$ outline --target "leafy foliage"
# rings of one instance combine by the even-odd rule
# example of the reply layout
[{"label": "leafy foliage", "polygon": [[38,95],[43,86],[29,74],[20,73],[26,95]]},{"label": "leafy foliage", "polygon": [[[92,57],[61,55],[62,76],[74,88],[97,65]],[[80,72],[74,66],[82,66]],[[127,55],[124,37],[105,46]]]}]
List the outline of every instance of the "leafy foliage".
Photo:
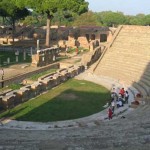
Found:
[{"label": "leafy foliage", "polygon": [[[112,27],[112,26],[116,27],[121,24],[138,25],[150,25],[150,15],[138,14],[135,16],[129,15],[125,15],[121,12],[104,11],[102,12],[95,13],[91,11],[88,12],[88,4],[89,3],[84,0],[35,0],[4,0],[0,0],[0,15],[10,21],[10,17],[15,16],[14,18],[18,20],[23,19],[26,13],[22,11],[27,9],[28,8],[32,8],[32,15],[28,16],[23,22],[27,25],[34,25],[39,26],[46,25],[46,20],[49,20],[49,24],[72,26],[72,25],[77,26],[89,25],[94,26],[92,25],[107,26]],[[4,22],[4,19],[0,18],[0,23]],[[18,10],[22,10],[21,12]]]},{"label": "leafy foliage", "polygon": [[[24,6],[28,6],[37,12],[42,13],[47,15],[47,25],[46,42],[46,46],[50,47],[49,46],[50,32],[49,26],[50,28],[51,21],[53,18],[55,13],[59,12],[60,11],[69,13],[66,15],[68,16],[69,14],[69,18],[75,14],[77,14],[79,15],[85,12],[86,11],[88,11],[88,2],[85,2],[85,0],[41,0],[23,0],[25,1],[19,0],[11,0],[14,1],[17,5],[18,6],[22,7]],[[65,14],[64,17],[66,17]]]},{"label": "leafy foliage", "polygon": [[97,21],[95,13],[94,13],[90,11],[88,12],[83,14],[77,17],[76,18],[76,19],[73,24],[75,26],[83,26],[84,25],[91,26],[89,25],[94,26],[92,25],[96,26],[94,25],[99,25],[101,24],[97,22],[99,21]]},{"label": "leafy foliage", "polygon": [[119,12],[103,11],[105,12],[98,13],[97,15],[99,22],[102,22],[100,23],[106,26],[110,26],[110,27],[119,25],[120,24],[124,24],[126,20],[125,15],[124,17],[123,13]]},{"label": "leafy foliage", "polygon": [[15,22],[16,21],[26,17],[28,14],[29,16],[29,10],[28,12],[27,8],[23,7],[25,8],[22,7],[22,8],[17,7],[11,0],[7,1],[9,0],[1,0],[0,3],[0,16],[5,17],[10,23],[12,26]]}]

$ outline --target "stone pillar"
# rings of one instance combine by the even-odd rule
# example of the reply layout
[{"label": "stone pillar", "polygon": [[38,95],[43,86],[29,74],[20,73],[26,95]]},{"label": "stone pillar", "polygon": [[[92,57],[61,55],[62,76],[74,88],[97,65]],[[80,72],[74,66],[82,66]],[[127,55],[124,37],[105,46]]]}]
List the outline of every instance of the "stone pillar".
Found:
[{"label": "stone pillar", "polygon": [[33,51],[31,46],[30,53],[30,54],[32,58]]},{"label": "stone pillar", "polygon": [[7,58],[7,63],[10,64],[10,58]]},{"label": "stone pillar", "polygon": [[37,50],[39,50],[39,40],[37,40]]},{"label": "stone pillar", "polygon": [[18,55],[16,55],[16,62],[18,62]]},{"label": "stone pillar", "polygon": [[23,51],[23,60],[26,60],[26,51]]},{"label": "stone pillar", "polygon": [[16,58],[16,62],[18,62],[19,51],[17,51],[15,52]]},{"label": "stone pillar", "polygon": [[53,55],[53,61],[57,60],[56,59],[55,55]]}]

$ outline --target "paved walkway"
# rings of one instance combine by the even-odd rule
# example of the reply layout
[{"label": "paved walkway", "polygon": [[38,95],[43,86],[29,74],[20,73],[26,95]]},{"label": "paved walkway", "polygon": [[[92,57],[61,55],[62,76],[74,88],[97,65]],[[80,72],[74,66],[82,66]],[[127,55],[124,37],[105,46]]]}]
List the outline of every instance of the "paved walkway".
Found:
[{"label": "paved walkway", "polygon": [[[78,119],[71,120],[65,121],[49,122],[45,123],[37,122],[16,121],[16,120],[5,119],[2,121],[3,125],[0,125],[0,128],[8,129],[31,130],[50,130],[64,128],[81,127],[90,126],[94,126],[101,123],[101,122],[108,121],[107,116],[107,109],[104,110],[96,114],[94,114],[90,116]],[[113,87],[118,88],[122,87],[122,85],[116,81],[116,80],[104,77],[99,77],[86,71],[85,72],[75,77],[80,80],[86,80],[91,81],[95,83],[100,84],[104,86],[109,89],[110,89]],[[129,108],[129,106],[134,99],[133,90],[132,88],[132,92],[129,88],[130,87],[126,87],[124,88],[128,89],[130,97],[129,98],[129,104],[125,104],[124,107],[118,108],[119,109],[115,109],[115,116],[112,118],[115,119],[121,117],[126,114],[132,112],[130,111],[134,110],[133,108]],[[135,88],[134,91],[135,92],[136,92]]]}]

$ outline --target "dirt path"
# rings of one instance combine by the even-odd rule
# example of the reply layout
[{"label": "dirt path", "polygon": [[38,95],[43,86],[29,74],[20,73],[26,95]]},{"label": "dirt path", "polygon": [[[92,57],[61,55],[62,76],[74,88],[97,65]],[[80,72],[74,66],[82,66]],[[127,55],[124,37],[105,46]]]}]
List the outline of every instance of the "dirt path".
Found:
[{"label": "dirt path", "polygon": [[24,63],[25,64],[10,65],[12,66],[5,68],[7,67],[3,68],[4,70],[4,79],[9,79],[7,78],[16,77],[14,76],[18,75],[28,72],[33,71],[39,69],[35,67],[33,67],[28,63]]}]

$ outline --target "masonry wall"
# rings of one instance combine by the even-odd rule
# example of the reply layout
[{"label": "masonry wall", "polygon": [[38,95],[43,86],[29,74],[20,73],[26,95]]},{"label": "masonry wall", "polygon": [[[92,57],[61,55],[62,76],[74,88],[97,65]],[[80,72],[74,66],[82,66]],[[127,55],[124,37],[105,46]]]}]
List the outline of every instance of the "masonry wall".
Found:
[{"label": "masonry wall", "polygon": [[21,103],[23,103],[27,101],[32,98],[33,98],[54,87],[64,82],[70,78],[72,78],[77,75],[84,71],[84,66],[82,65],[78,65],[80,66],[73,66],[66,68],[58,70],[56,73],[50,74],[44,77],[37,79],[39,80],[35,82],[30,85],[27,85],[20,88],[21,89],[11,91],[3,92],[3,94],[0,94],[0,108],[3,109],[8,109],[12,108]]},{"label": "masonry wall", "polygon": [[[4,84],[5,86],[15,83],[21,83],[24,79],[28,78],[33,75],[47,70],[50,69],[59,69],[59,65],[60,67],[59,63],[55,63],[44,67],[42,67],[37,70],[30,72],[20,75],[17,76],[9,79],[4,80]],[[2,81],[0,81],[0,86],[2,83]]]}]

